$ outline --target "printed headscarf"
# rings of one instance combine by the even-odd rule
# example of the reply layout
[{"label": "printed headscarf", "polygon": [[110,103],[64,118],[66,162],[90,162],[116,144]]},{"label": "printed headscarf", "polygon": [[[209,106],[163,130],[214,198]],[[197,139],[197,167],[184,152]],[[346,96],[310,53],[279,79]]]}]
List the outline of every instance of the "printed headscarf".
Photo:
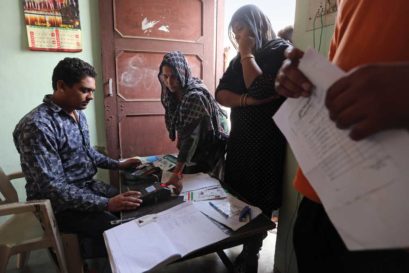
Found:
[{"label": "printed headscarf", "polygon": [[[173,142],[176,138],[176,132],[183,135],[190,133],[189,130],[193,130],[192,126],[204,117],[208,119],[209,130],[215,133],[224,131],[220,121],[220,115],[226,115],[209,92],[203,82],[198,78],[192,76],[191,70],[183,54],[179,51],[173,51],[166,54],[165,55],[159,69],[158,77],[161,84],[161,101],[165,109],[165,120],[167,129],[169,133],[169,137]],[[183,90],[181,101],[177,100],[176,95],[169,90],[160,79],[161,72],[164,65],[171,67],[174,74],[180,82]]]}]

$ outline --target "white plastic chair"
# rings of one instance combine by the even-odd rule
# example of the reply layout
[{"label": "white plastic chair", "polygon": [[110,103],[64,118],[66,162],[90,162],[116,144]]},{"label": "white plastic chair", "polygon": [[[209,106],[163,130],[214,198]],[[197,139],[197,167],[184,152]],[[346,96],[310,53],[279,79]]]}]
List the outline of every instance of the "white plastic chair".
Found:
[{"label": "white plastic chair", "polygon": [[12,174],[7,176],[0,167],[0,191],[6,200],[0,200],[0,216],[10,215],[6,221],[0,224],[0,272],[5,272],[9,259],[13,255],[17,255],[17,268],[24,268],[29,257],[30,251],[46,248],[51,249],[55,255],[58,268],[61,273],[68,273],[62,241],[58,229],[51,205],[50,200],[38,200],[26,202],[18,202],[18,196],[16,191],[10,181],[16,178],[21,178],[25,176],[21,173]]}]

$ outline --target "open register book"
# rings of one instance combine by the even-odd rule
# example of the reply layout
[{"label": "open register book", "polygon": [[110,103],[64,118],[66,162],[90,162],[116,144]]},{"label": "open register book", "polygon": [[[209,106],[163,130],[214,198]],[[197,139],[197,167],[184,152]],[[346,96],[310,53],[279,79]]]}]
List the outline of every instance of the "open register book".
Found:
[{"label": "open register book", "polygon": [[157,214],[143,217],[110,229],[104,232],[104,237],[108,252],[110,262],[113,273],[130,273],[145,272],[170,263],[184,256],[189,253],[206,246],[224,239],[229,236],[223,232],[209,219],[205,216],[190,203],[183,203],[179,205]]}]

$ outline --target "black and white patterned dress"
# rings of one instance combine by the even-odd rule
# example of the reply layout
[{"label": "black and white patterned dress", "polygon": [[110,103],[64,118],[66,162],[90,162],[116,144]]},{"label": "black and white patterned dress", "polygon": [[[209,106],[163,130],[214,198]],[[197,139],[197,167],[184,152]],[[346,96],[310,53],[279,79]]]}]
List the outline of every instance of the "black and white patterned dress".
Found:
[{"label": "black and white patterned dress", "polygon": [[[226,113],[222,110],[201,79],[194,77],[184,55],[179,51],[171,51],[164,55],[163,59],[159,68],[159,73],[158,77],[161,84],[161,101],[165,109],[165,121],[167,129],[169,133],[169,138],[173,141],[177,139],[177,146],[179,150],[178,157],[178,162],[204,164],[200,170],[205,171],[212,170],[214,166],[224,155],[224,139],[227,138],[227,131],[224,126],[224,122],[227,117]],[[174,76],[177,78],[182,88],[182,98],[178,100],[175,94],[168,89],[160,77],[163,66],[167,66],[171,68]],[[218,153],[219,145],[221,151]],[[208,158],[210,157],[220,157],[218,158]]]},{"label": "black and white patterned dress", "polygon": [[[252,106],[236,107],[231,109],[231,129],[227,147],[226,169],[224,181],[228,184],[240,195],[250,203],[261,208],[266,215],[271,215],[272,211],[281,205],[283,170],[284,165],[286,141],[274,122],[272,117],[285,99],[278,97],[270,103],[258,106]],[[248,96],[261,99],[270,97],[275,94],[274,85],[274,79],[284,59],[284,50],[288,47],[288,43],[281,39],[274,39],[266,44],[255,56],[255,60],[264,73],[254,81],[250,88],[246,89],[239,55],[233,59],[220,81],[217,91],[225,89],[238,94],[248,93]]]}]

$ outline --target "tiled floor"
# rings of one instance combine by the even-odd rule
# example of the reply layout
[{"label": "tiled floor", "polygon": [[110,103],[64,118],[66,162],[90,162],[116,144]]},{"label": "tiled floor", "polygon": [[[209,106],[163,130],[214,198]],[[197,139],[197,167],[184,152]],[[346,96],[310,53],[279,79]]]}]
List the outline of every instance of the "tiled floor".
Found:
[{"label": "tiled floor", "polygon": [[[218,254],[210,254],[202,257],[193,259],[179,263],[170,265],[154,273],[180,273],[184,272],[207,273],[226,273],[228,272],[224,265],[217,255]],[[23,272],[26,273],[55,273],[57,271],[47,252],[43,250],[32,252],[27,267]],[[274,230],[269,232],[268,236],[264,241],[263,249],[260,254],[259,267],[258,273],[272,273],[274,265],[274,257],[276,237],[276,230]],[[95,261],[89,261],[98,273],[110,273],[109,262],[103,258]],[[241,251],[241,247],[235,247],[224,251],[232,261]],[[13,258],[9,261],[7,273],[15,273],[19,272],[15,266],[15,259]]]}]

